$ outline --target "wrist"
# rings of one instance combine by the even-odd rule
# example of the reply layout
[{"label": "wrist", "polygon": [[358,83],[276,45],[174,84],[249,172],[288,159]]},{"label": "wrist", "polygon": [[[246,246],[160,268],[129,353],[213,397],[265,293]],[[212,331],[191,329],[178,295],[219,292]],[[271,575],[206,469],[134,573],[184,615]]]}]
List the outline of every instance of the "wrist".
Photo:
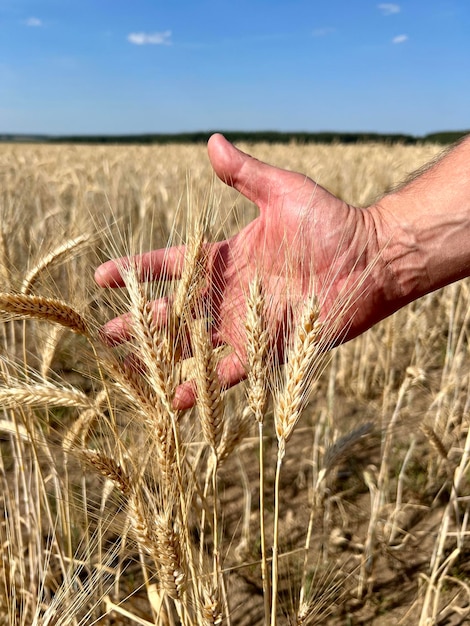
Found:
[{"label": "wrist", "polygon": [[384,270],[384,297],[394,311],[396,310],[434,289],[429,274],[426,250],[421,239],[419,229],[413,220],[411,208],[408,217],[402,212],[403,200],[399,195],[390,194],[369,208],[376,229],[378,252],[381,256]]},{"label": "wrist", "polygon": [[401,303],[397,308],[430,292],[470,275],[470,140],[466,139],[405,186],[386,196],[370,208],[376,227],[379,245],[393,281],[391,296]]}]

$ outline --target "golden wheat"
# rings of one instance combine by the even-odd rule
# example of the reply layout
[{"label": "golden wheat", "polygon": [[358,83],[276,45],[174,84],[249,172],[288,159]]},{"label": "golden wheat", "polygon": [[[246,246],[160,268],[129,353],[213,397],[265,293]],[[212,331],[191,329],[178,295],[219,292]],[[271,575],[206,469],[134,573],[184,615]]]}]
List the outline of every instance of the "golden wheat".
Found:
[{"label": "golden wheat", "polygon": [[[468,324],[470,291],[465,282],[421,300],[338,351],[327,368],[321,355],[332,339],[323,337],[334,324],[322,325],[318,301],[311,297],[289,347],[283,373],[271,369],[266,331],[268,314],[261,277],[253,277],[244,320],[247,382],[242,390],[223,390],[216,375],[220,356],[213,344],[204,291],[210,271],[208,207],[231,206],[218,236],[231,236],[256,215],[256,209],[236,193],[214,183],[203,147],[78,147],[2,145],[1,153],[0,235],[2,415],[0,422],[0,619],[8,623],[84,623],[205,624],[327,623],[396,621],[424,624],[465,615],[467,513],[469,456],[468,434],[469,380]],[[348,202],[365,206],[438,151],[433,146],[256,146],[248,147],[256,156],[285,168],[307,172]],[[138,281],[139,268],[123,271],[126,287],[104,297],[88,279],[98,259],[140,250],[189,243],[172,270],[163,263],[162,280],[144,287]],[[124,344],[110,352],[95,329],[108,318],[127,311]],[[172,403],[181,381],[191,381],[197,397],[197,409],[177,412]],[[187,202],[192,225],[181,206],[189,168],[192,172]],[[23,325],[10,322],[28,317],[44,323]],[[338,573],[320,578],[318,571]],[[258,438],[249,436],[257,423]],[[47,329],[59,324],[60,334]]]},{"label": "golden wheat", "polygon": [[11,314],[11,319],[36,319],[59,324],[69,329],[78,334],[89,336],[89,327],[82,315],[65,302],[58,299],[32,295],[18,294],[0,293],[0,311]]}]

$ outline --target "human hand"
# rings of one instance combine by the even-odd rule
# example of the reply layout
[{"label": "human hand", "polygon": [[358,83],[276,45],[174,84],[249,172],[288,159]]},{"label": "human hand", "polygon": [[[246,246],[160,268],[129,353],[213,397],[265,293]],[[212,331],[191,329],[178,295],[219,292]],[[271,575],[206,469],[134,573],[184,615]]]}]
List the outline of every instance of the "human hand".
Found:
[{"label": "human hand", "polygon": [[[320,308],[320,318],[333,334],[326,343],[332,345],[351,339],[391,312],[383,304],[384,269],[381,259],[374,216],[371,211],[350,206],[334,196],[306,176],[267,165],[238,150],[220,135],[213,135],[208,144],[209,159],[220,180],[236,189],[259,207],[260,215],[234,237],[207,246],[207,282],[204,298],[212,320],[211,336],[214,346],[229,345],[233,351],[219,362],[218,373],[222,386],[227,388],[241,381],[246,375],[244,343],[245,339],[246,299],[251,281],[258,275],[268,303],[267,320],[271,349],[281,362],[285,356],[285,348],[302,303],[308,294],[316,293]],[[120,269],[125,264],[135,265],[142,279],[160,280],[164,277],[179,278],[183,263],[185,251],[179,247],[166,250],[157,250],[125,260],[108,261],[96,269],[95,279],[100,286],[116,287],[124,284]],[[103,330],[112,343],[125,339],[129,323],[123,318],[115,318]],[[186,384],[176,391],[175,404],[181,409],[195,403],[192,385]],[[162,318],[169,302],[165,299],[154,303],[154,314]]]}]

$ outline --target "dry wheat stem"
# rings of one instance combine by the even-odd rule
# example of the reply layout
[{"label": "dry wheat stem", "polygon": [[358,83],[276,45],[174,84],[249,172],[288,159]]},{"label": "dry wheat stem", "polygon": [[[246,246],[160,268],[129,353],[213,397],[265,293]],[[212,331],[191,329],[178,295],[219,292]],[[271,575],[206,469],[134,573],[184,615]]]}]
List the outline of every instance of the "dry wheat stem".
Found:
[{"label": "dry wheat stem", "polygon": [[37,296],[18,294],[4,293],[0,293],[0,311],[6,312],[11,314],[13,318],[20,319],[28,318],[42,320],[53,323],[57,323],[71,330],[76,333],[89,337],[89,330],[87,322],[82,315],[62,300]]},{"label": "dry wheat stem", "polygon": [[274,524],[273,535],[272,558],[271,585],[271,623],[270,621],[271,626],[276,626],[277,622],[278,585],[279,569],[279,522],[280,500],[280,476],[283,457],[278,453],[276,465],[274,492]]},{"label": "dry wheat stem", "polygon": [[315,361],[318,355],[318,340],[320,328],[318,303],[315,296],[311,296],[307,302],[295,332],[293,345],[288,355],[285,384],[277,401],[275,412],[275,424],[278,441],[278,451],[276,467],[274,493],[274,526],[272,556],[272,571],[271,626],[275,626],[277,618],[278,570],[280,491],[279,491],[282,462],[285,455],[286,445],[299,419],[306,401],[306,395],[312,382],[312,377],[315,372]]}]

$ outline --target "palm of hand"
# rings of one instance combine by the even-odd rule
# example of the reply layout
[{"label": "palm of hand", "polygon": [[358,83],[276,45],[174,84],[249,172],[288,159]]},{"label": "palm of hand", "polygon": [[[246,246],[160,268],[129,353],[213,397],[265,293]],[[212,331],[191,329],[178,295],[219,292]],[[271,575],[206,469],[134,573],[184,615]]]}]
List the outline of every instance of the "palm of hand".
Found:
[{"label": "palm of hand", "polygon": [[[361,295],[370,289],[374,295],[376,268],[370,272],[373,262],[378,259],[377,240],[373,219],[369,213],[348,205],[303,175],[271,167],[237,150],[220,135],[211,137],[208,148],[211,163],[219,178],[239,191],[259,207],[260,216],[230,239],[209,246],[207,286],[203,303],[212,321],[212,337],[214,346],[228,344],[234,351],[221,360],[218,371],[222,384],[227,387],[237,383],[245,377],[245,339],[246,299],[251,281],[258,274],[267,300],[270,343],[280,361],[284,358],[284,347],[301,303],[309,292],[318,294],[322,319],[327,320],[338,313],[338,307],[360,285]],[[374,323],[374,296],[341,313],[342,317],[335,325],[336,342],[340,343],[360,333]],[[163,251],[155,251],[139,257],[140,269],[148,276],[158,278],[163,268]],[[98,268],[96,275],[98,283],[104,286],[122,285],[118,265],[111,261]],[[127,333],[123,320],[112,320],[105,330],[113,340],[121,338]],[[181,249],[173,255],[165,255],[165,271],[176,275],[181,261]],[[189,385],[179,390],[176,402],[183,408],[194,403],[194,394]],[[167,305],[163,300],[154,306],[159,311]]]},{"label": "palm of hand", "polygon": [[[376,249],[373,225],[367,213],[343,202],[303,175],[274,168],[240,153],[220,139],[212,138],[209,148],[212,164],[219,176],[257,204],[261,215],[233,238],[215,245],[212,252],[210,290],[215,345],[227,343],[234,348],[237,357],[222,365],[222,377],[229,385],[243,377],[244,359],[244,325],[247,295],[250,281],[258,274],[269,301],[268,322],[270,326],[270,336],[281,359],[289,330],[302,302],[309,293],[316,292],[320,301],[323,319],[341,307],[342,301],[352,294],[360,281],[362,290],[367,289],[373,279],[372,272],[364,279],[376,255]],[[357,312],[352,306],[335,330],[341,341],[352,338],[366,326],[369,312],[366,306]]]}]

